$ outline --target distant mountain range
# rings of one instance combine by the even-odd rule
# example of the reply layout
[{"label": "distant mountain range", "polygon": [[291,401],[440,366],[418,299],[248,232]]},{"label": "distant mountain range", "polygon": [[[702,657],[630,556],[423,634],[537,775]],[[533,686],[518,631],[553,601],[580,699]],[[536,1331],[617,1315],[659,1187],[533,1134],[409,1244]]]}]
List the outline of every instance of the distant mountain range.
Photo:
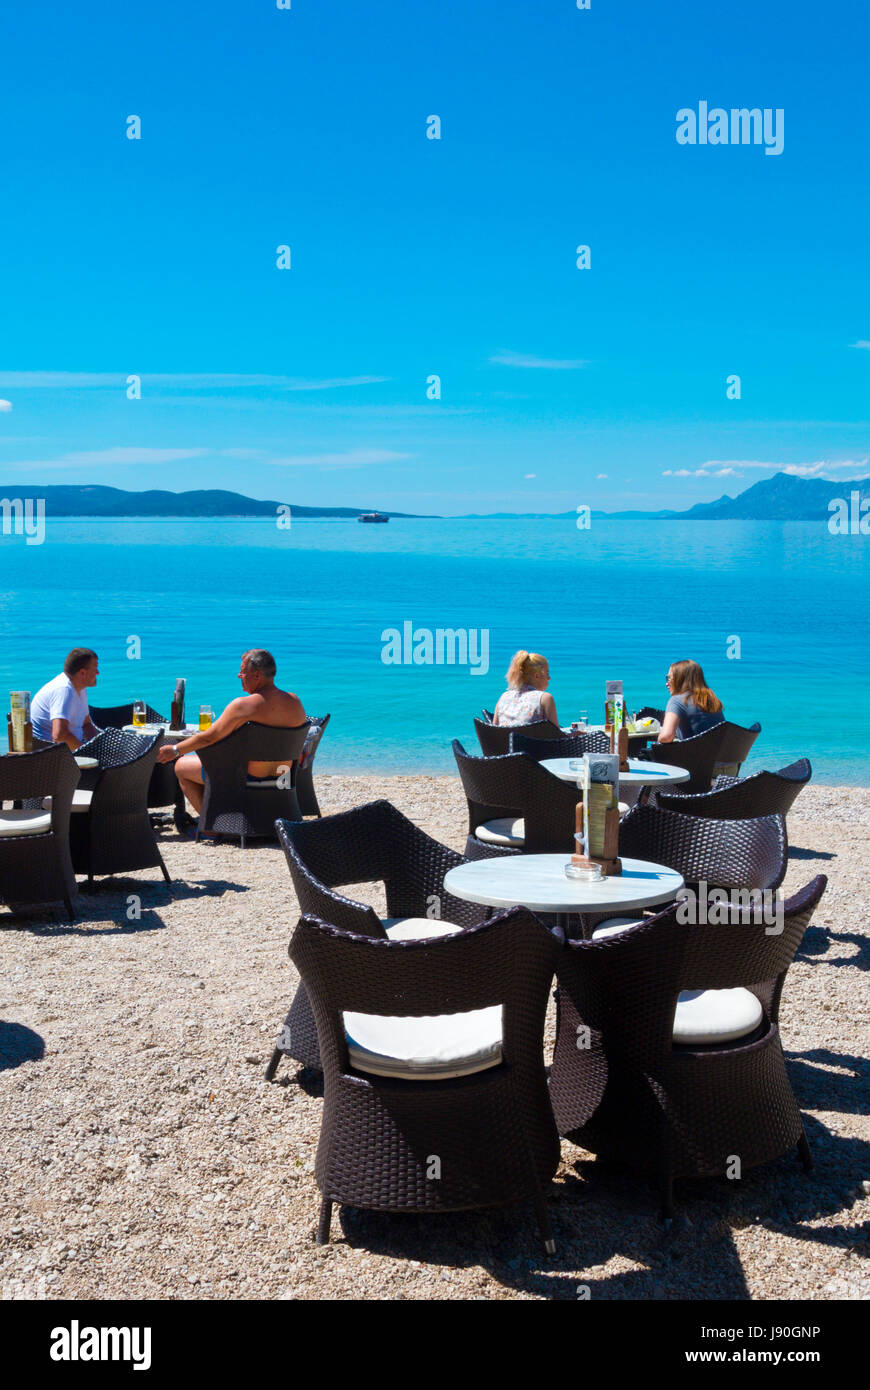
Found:
[{"label": "distant mountain range", "polygon": [[[44,499],[46,516],[109,518],[146,517],[204,518],[209,517],[277,517],[280,502],[254,499],[226,490],[201,490],[176,493],[162,490],[135,492],[98,485],[53,485],[40,487],[15,485],[0,489],[0,499]],[[780,472],[751,486],[734,497],[724,495],[715,501],[696,504],[686,510],[592,512],[592,518],[638,520],[816,520],[829,517],[828,502],[856,490],[863,498],[870,497],[870,478],[832,481],[818,478],[807,479]],[[291,517],[353,519],[375,508],[315,507],[291,504]],[[558,513],[543,512],[467,514],[463,519],[496,519],[575,518],[577,510]],[[436,519],[429,515],[380,510],[395,518]]]},{"label": "distant mountain range", "polygon": [[[607,512],[593,509],[592,518],[635,520],[816,520],[829,517],[828,503],[835,497],[848,497],[851,491],[858,491],[862,498],[870,496],[870,479],[832,481],[819,478],[808,479],[780,472],[770,478],[759,481],[734,497],[724,495],[715,501],[695,504],[687,510],[631,511]],[[576,516],[576,510],[559,513],[492,513],[484,515],[494,518],[557,516],[565,518]]]}]

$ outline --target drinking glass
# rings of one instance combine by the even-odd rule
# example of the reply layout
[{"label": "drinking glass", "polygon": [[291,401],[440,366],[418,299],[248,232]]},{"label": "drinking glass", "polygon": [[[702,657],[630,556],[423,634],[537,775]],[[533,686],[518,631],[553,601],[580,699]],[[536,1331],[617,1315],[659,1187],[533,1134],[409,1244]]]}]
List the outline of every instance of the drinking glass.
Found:
[{"label": "drinking glass", "polygon": [[205,731],[210,728],[214,718],[213,710],[211,706],[201,704],[199,712],[199,731]]},{"label": "drinking glass", "polygon": [[579,713],[577,722],[579,731],[586,731],[588,724],[588,711],[582,709]]},{"label": "drinking glass", "polygon": [[146,706],[144,701],[135,701],[133,705],[133,717],[132,721],[135,728],[144,728],[146,724]]}]

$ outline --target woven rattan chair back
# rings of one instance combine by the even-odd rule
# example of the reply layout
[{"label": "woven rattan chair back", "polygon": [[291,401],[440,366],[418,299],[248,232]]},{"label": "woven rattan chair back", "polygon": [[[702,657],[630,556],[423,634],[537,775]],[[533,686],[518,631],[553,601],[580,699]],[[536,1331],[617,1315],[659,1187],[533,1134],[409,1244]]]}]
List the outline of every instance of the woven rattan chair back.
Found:
[{"label": "woven rattan chair back", "polygon": [[45,797],[51,797],[50,830],[48,834],[0,837],[0,899],[12,907],[64,901],[70,919],[74,916],[73,903],[76,887],[69,842],[69,825],[73,795],[80,778],[80,772],[66,744],[48,745],[31,753],[0,758],[0,805],[9,800],[38,813]]},{"label": "woven rattan chair back", "polygon": [[[551,1239],[544,1196],[559,1162],[559,1145],[548,1097],[543,1060],[543,1033],[548,994],[560,946],[552,934],[525,909],[517,908],[458,935],[434,940],[391,942],[350,935],[310,916],[301,918],[288,948],[312,1002],[321,1043],[324,1071],[324,1112],[315,1172],[323,1196],[318,1241],[328,1240],[332,1202],[395,1211],[442,1211],[534,1200],[545,1240]],[[422,1017],[465,1012],[502,1006],[502,1062],[472,1076],[430,1082],[382,1078],[351,1069],[342,1012]],[[434,1153],[440,1157],[439,1181],[432,1181],[427,1159]]]},{"label": "woven rattan chair back", "polygon": [[453,750],[468,805],[469,819],[469,840],[465,853],[478,855],[482,841],[478,843],[474,832],[482,823],[501,818],[522,817],[525,821],[525,853],[571,852],[574,847],[576,805],[580,794],[576,786],[560,781],[524,753],[477,757],[469,755],[458,740],[453,740]]},{"label": "woven rattan chair back", "polygon": [[746,728],[726,720],[724,724],[725,736],[719,751],[717,763],[726,766],[736,766],[738,774],[740,767],[747,757],[761,732],[761,724],[757,722]]},{"label": "woven rattan chair back", "polygon": [[787,868],[788,848],[785,820],[780,815],[741,820],[708,820],[642,804],[634,807],[620,824],[619,844],[622,855],[662,864],[679,872],[687,883],[732,888],[776,889],[782,883]]},{"label": "woven rattan chair back", "polygon": [[786,817],[801,789],[811,780],[812,772],[810,761],[804,758],[776,772],[763,770],[745,778],[719,777],[710,792],[694,795],[685,795],[657,793],[657,802],[659,807],[689,815],[720,819],[737,819],[773,815]]},{"label": "woven rattan chair back", "polygon": [[666,743],[652,743],[640,756],[651,761],[683,768],[690,772],[690,781],[684,784],[687,792],[704,792],[709,791],[716,763],[720,761],[720,749],[725,736],[725,725],[720,724],[690,738]]},{"label": "woven rattan chair back", "polygon": [[[559,1016],[550,1091],[560,1132],[593,1152],[658,1174],[663,1184],[665,1215],[670,1215],[673,1176],[724,1174],[735,1154],[744,1169],[777,1157],[796,1144],[805,1163],[810,1160],[799,1112],[787,1077],[778,1028],[779,1005],[784,978],[827,882],[821,875],[784,903],[781,918],[773,926],[746,916],[723,927],[679,920],[680,906],[673,906],[629,931],[592,941],[570,943],[559,966]],[[675,1047],[672,1028],[680,992],[739,988],[751,990],[763,1006],[763,1020],[753,1034],[716,1046]]]},{"label": "woven rattan chair back", "polygon": [[508,751],[512,753],[522,752],[538,762],[554,758],[579,758],[588,753],[609,753],[610,744],[609,737],[602,731],[596,731],[574,735],[566,735],[557,739],[528,738],[523,729],[512,729]]},{"label": "woven rattan chair back", "polygon": [[515,726],[499,726],[474,718],[474,724],[483,756],[496,756],[510,752],[510,740],[512,732],[519,731],[529,738],[556,739],[562,737],[560,728],[548,720],[536,721],[527,725]]},{"label": "woven rattan chair back", "polygon": [[[275,821],[280,818],[299,820],[300,812],[295,789],[298,763],[310,725],[308,720],[296,727],[283,728],[248,722],[220,741],[198,750],[204,777],[204,794],[197,835],[225,834],[239,837],[243,847],[247,837],[275,839]],[[279,764],[283,770],[273,784],[249,784],[248,763],[257,761]]]}]

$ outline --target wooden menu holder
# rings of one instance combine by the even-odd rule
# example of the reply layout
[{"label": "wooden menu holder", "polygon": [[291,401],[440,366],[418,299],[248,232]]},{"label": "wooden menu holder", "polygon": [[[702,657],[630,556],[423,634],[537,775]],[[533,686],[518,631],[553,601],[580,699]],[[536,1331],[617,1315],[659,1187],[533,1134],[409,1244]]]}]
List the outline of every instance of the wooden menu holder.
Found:
[{"label": "wooden menu holder", "polygon": [[629,739],[627,727],[623,724],[617,732],[613,725],[607,725],[606,732],[609,736],[611,754],[618,753],[619,759],[619,772],[630,772],[628,757]]},{"label": "wooden menu holder", "polygon": [[[622,863],[618,856],[619,816],[619,808],[612,808],[605,813],[605,825],[603,847],[604,852],[601,856],[589,854],[589,857],[579,853],[572,854],[571,863],[580,868],[590,868],[594,864],[599,864],[603,877],[618,876],[622,874]],[[584,813],[582,798],[576,805],[576,834],[581,837],[581,844],[584,831]]]}]

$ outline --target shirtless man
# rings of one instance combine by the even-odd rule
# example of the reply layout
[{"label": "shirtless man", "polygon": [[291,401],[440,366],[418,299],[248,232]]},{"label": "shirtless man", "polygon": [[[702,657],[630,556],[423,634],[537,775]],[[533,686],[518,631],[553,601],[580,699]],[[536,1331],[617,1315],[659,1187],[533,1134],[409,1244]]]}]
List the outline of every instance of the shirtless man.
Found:
[{"label": "shirtless man", "polygon": [[[193,735],[176,743],[162,746],[157,754],[160,763],[175,762],[175,770],[182,792],[198,814],[201,810],[204,792],[202,766],[194,750],[217,743],[248,721],[283,728],[292,728],[304,723],[306,718],[302,704],[296,695],[279,689],[275,684],[276,664],[272,655],[265,650],[253,649],[242,656],[239,676],[245,695],[232,700],[208,730]],[[249,776],[267,778],[277,776],[281,764],[252,761],[248,766]]]}]

